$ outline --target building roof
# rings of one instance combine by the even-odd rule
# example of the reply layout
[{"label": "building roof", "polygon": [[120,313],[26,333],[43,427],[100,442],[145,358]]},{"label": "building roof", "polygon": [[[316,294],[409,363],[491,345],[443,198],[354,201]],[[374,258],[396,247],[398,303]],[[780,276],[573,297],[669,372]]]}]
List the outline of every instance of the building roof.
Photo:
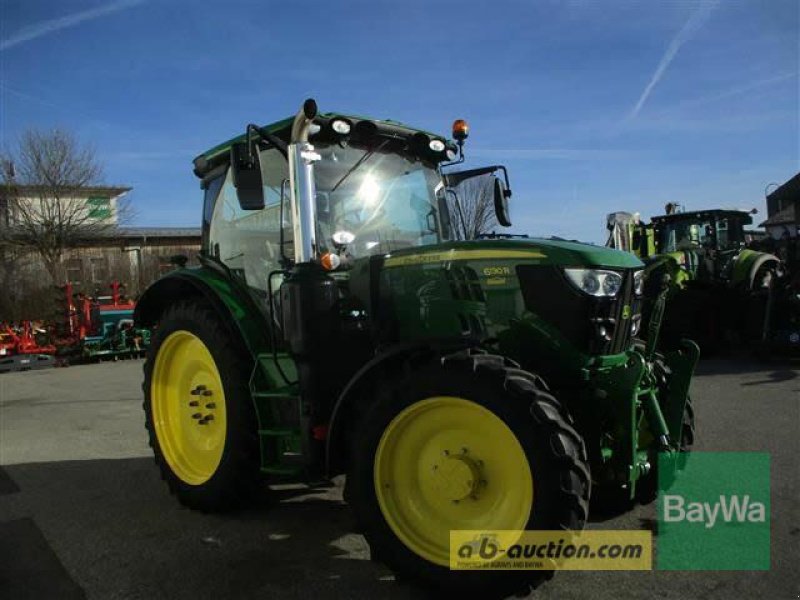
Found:
[{"label": "building roof", "polygon": [[[99,196],[111,198],[119,196],[131,191],[133,187],[115,186],[88,186],[76,188],[75,191],[80,191],[82,195],[91,196]],[[29,185],[15,185],[14,188],[22,197],[26,196],[26,192],[35,194],[43,190],[47,191],[47,186]]]},{"label": "building roof", "polygon": [[201,234],[201,229],[192,227],[124,227],[115,231],[112,235],[122,238],[200,238]]},{"label": "building roof", "polygon": [[795,205],[789,204],[766,220],[759,225],[759,227],[784,225],[789,224],[797,223]]},{"label": "building roof", "polygon": [[796,202],[800,199],[800,172],[780,186],[767,196],[768,200],[780,199],[781,204]]}]

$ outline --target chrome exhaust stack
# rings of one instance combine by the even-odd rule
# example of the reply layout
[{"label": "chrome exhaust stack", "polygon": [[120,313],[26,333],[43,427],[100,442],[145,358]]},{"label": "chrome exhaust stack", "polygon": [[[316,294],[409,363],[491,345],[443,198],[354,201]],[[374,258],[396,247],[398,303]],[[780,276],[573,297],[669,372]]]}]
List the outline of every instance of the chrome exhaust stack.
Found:
[{"label": "chrome exhaust stack", "polygon": [[288,156],[290,179],[290,202],[293,219],[295,263],[305,263],[313,261],[317,256],[318,248],[316,238],[316,193],[314,180],[313,163],[319,160],[320,156],[314,152],[314,147],[308,141],[310,129],[317,112],[317,103],[312,99],[307,99],[295,117],[292,127]]}]

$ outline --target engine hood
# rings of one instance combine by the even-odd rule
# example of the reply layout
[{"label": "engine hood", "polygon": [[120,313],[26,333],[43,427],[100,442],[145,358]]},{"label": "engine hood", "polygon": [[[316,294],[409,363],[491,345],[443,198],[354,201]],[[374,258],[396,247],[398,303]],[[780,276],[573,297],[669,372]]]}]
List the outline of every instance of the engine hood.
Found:
[{"label": "engine hood", "polygon": [[626,252],[588,244],[558,240],[525,238],[505,240],[492,239],[446,243],[418,248],[407,248],[393,252],[385,257],[386,267],[426,263],[466,260],[486,260],[532,262],[539,264],[549,264],[565,266],[588,267],[631,268],[643,267],[643,263],[633,254]]}]

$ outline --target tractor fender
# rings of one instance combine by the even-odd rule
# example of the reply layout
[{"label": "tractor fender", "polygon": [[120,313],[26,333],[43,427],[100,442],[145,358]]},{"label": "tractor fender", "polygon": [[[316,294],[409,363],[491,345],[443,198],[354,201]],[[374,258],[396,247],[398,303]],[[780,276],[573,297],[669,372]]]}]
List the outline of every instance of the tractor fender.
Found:
[{"label": "tractor fender", "polygon": [[228,277],[208,267],[199,267],[174,271],[154,282],[138,300],[134,313],[135,326],[151,328],[157,326],[161,316],[168,307],[180,301],[195,298],[203,299],[214,308],[228,328],[231,336],[240,340],[254,359],[260,353],[269,350],[268,331],[269,325],[249,293]]},{"label": "tractor fender", "polygon": [[[345,471],[347,467],[349,449],[347,445],[348,439],[347,432],[349,422],[352,426],[354,408],[362,394],[371,387],[384,373],[388,365],[401,363],[412,357],[429,356],[439,356],[476,346],[475,341],[465,341],[461,343],[447,342],[439,346],[428,342],[409,342],[397,344],[385,348],[361,367],[349,381],[338,397],[331,413],[326,441],[325,464],[326,477],[330,478]],[[397,372],[396,368],[392,371]]]},{"label": "tractor fender", "polygon": [[780,264],[780,259],[774,255],[746,249],[737,256],[733,271],[733,282],[735,285],[746,286],[748,290],[752,290],[755,283],[755,279],[760,269],[768,263],[773,262],[777,265]]}]

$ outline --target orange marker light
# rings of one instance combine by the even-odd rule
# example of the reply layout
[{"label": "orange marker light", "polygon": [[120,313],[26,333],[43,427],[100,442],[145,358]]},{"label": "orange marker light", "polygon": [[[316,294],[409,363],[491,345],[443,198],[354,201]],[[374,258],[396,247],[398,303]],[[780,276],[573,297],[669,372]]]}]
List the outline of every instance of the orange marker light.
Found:
[{"label": "orange marker light", "polygon": [[340,266],[341,260],[338,254],[328,252],[324,254],[320,259],[321,265],[324,269],[330,271],[334,270]]},{"label": "orange marker light", "polygon": [[469,127],[466,121],[462,119],[458,119],[454,121],[452,128],[452,134],[454,139],[459,142],[463,142],[468,137],[469,133]]}]

